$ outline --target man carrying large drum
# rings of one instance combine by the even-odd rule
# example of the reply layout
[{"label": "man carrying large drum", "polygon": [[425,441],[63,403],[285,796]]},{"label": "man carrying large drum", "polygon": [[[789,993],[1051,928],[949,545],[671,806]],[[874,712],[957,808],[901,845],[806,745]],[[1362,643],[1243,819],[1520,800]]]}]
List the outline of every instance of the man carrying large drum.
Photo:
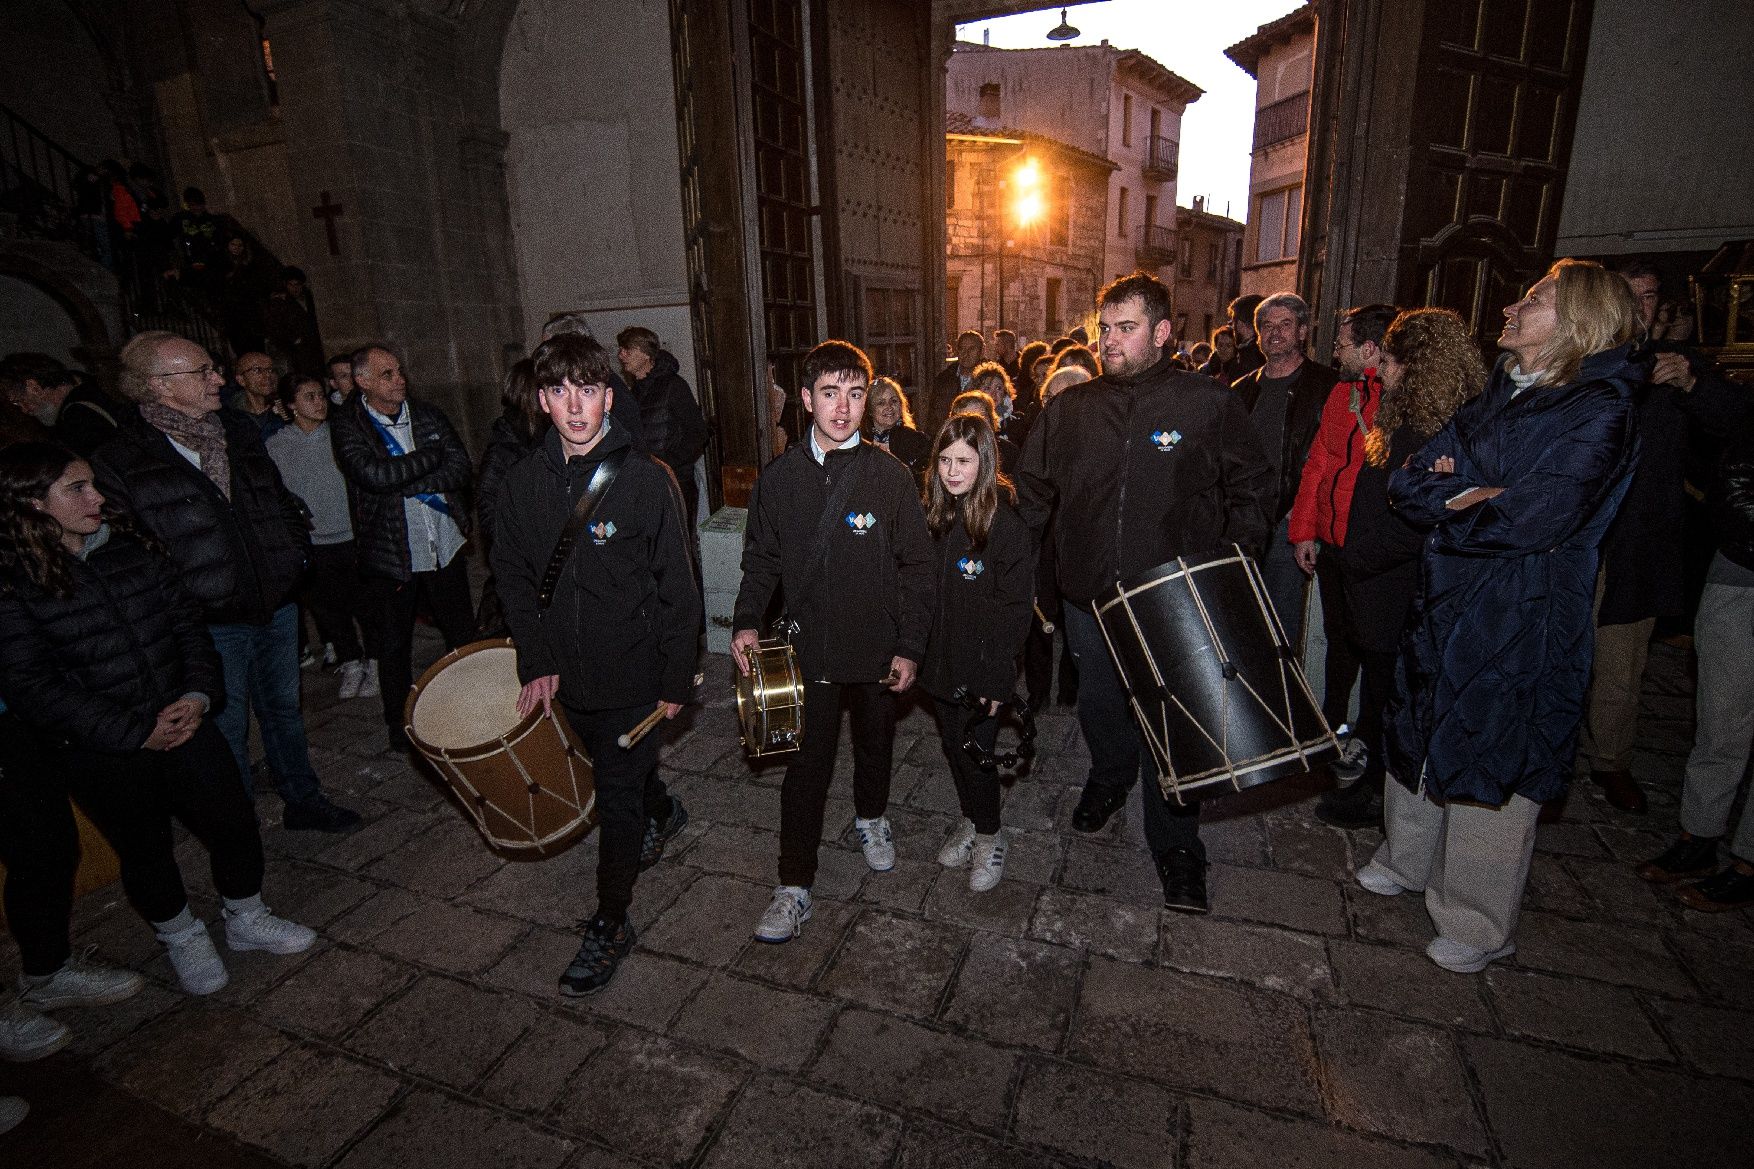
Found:
[{"label": "man carrying large drum", "polygon": [[1157,565],[1235,545],[1256,556],[1267,537],[1277,484],[1238,395],[1207,378],[1182,370],[1169,359],[1171,293],[1160,279],[1138,272],[1110,283],[1098,296],[1103,377],[1056,395],[1031,431],[1016,473],[1022,514],[1038,537],[1053,514],[1057,571],[1070,647],[1079,664],[1078,718],[1093,762],[1072,822],[1077,831],[1097,832],[1122,805],[1136,777],[1147,777],[1140,786],[1145,835],[1161,878],[1166,908],[1191,913],[1208,912],[1204,849],[1198,834],[1199,800],[1165,798],[1151,753],[1145,749],[1094,607],[1115,596],[1117,584]]}]

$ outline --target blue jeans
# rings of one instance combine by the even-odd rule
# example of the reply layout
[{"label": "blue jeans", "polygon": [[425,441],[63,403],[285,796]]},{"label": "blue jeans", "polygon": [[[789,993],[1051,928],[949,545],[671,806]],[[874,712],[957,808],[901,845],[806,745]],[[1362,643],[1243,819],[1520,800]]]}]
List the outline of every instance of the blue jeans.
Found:
[{"label": "blue jeans", "polygon": [[[1310,577],[1296,564],[1293,546],[1288,541],[1288,516],[1275,526],[1267,548],[1259,563],[1264,584],[1290,645],[1300,651],[1303,627],[1305,597]],[[1302,656],[1300,652],[1297,658],[1301,664]]]},{"label": "blue jeans", "polygon": [[289,603],[278,608],[267,624],[210,624],[209,631],[222,662],[226,701],[213,719],[234,754],[247,789],[250,785],[248,746],[249,712],[254,707],[264,751],[278,793],[290,805],[318,797],[321,786],[310,760],[306,732],[302,717],[296,605]]},{"label": "blue jeans", "polygon": [[1178,805],[1165,798],[1158,781],[1155,762],[1145,746],[1105,640],[1093,612],[1069,602],[1064,605],[1064,627],[1071,653],[1078,662],[1079,682],[1077,707],[1079,721],[1092,761],[1086,784],[1127,789],[1139,778],[1145,838],[1152,854],[1159,857],[1172,848],[1187,848],[1204,858],[1204,847],[1198,836],[1199,800],[1189,799]]}]

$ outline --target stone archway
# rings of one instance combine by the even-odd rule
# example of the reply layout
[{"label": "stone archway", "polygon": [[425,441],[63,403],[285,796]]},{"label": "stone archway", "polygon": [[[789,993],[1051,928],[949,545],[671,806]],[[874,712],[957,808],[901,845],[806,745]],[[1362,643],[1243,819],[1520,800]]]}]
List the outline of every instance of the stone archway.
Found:
[{"label": "stone archway", "polygon": [[0,277],[9,277],[51,301],[67,316],[78,344],[69,347],[69,356],[108,383],[120,339],[120,299],[113,276],[66,245],[36,240],[9,240],[0,242]]}]

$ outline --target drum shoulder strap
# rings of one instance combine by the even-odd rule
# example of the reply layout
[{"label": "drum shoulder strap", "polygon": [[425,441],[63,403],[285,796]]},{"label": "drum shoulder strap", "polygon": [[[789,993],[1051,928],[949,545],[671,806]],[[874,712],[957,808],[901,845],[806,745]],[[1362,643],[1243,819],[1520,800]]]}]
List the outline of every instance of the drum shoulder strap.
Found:
[{"label": "drum shoulder strap", "polygon": [[825,577],[830,544],[859,479],[868,453],[862,444],[855,452],[849,466],[845,467],[827,497],[813,536],[812,555],[796,598],[789,600],[786,605],[786,617],[793,621],[799,620],[803,611]]},{"label": "drum shoulder strap", "polygon": [[578,535],[586,528],[599,503],[615,479],[628,454],[627,447],[610,455],[599,463],[584,492],[577,501],[571,514],[557,541],[542,579],[538,599],[540,608],[546,609],[551,603],[560,578]]}]

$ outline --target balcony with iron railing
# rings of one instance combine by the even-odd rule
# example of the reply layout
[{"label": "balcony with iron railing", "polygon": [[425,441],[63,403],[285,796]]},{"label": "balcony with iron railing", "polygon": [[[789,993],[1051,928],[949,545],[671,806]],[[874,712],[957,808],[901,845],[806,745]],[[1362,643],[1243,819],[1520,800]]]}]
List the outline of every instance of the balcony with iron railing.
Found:
[{"label": "balcony with iron railing", "polygon": [[1136,252],[1136,262],[1141,268],[1150,269],[1169,265],[1175,261],[1175,233],[1172,227],[1148,223],[1141,228],[1140,239]]},{"label": "balcony with iron railing", "polygon": [[1308,126],[1309,92],[1303,91],[1262,107],[1257,111],[1253,149],[1258,152],[1274,145],[1291,140],[1306,133]]},{"label": "balcony with iron railing", "polygon": [[1143,166],[1144,177],[1149,180],[1174,182],[1178,173],[1179,144],[1177,140],[1159,135],[1152,135],[1147,139],[1145,160]]}]

